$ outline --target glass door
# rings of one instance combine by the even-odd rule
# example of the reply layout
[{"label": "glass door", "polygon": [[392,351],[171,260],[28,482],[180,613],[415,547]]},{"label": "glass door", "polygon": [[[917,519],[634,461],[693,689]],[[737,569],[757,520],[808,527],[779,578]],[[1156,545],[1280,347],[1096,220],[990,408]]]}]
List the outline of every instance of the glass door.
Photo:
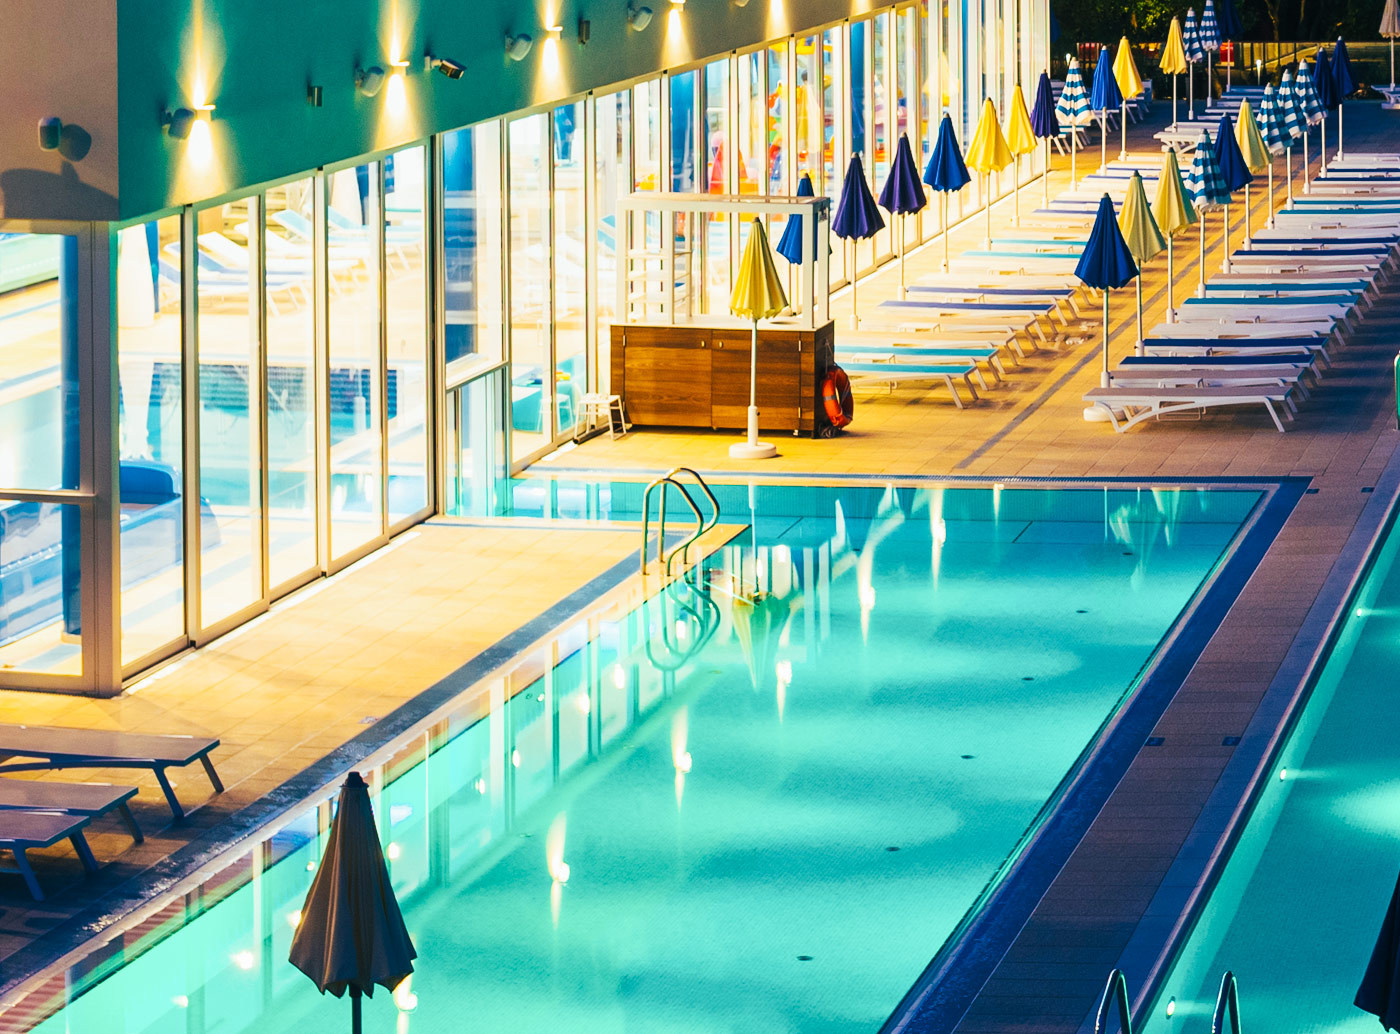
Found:
[{"label": "glass door", "polygon": [[588,391],[587,348],[587,273],[585,195],[588,150],[585,129],[585,102],[580,101],[559,106],[553,113],[553,153],[552,202],[553,225],[554,349],[553,375],[559,436],[572,435],[577,422],[584,393]]}]

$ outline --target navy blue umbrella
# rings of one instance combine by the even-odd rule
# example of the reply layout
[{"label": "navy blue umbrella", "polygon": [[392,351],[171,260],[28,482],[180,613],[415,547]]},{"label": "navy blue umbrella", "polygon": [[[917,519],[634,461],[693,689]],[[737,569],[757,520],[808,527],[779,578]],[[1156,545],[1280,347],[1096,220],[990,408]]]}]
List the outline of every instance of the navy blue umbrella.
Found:
[{"label": "navy blue umbrella", "polygon": [[[795,265],[800,264],[802,260],[802,237],[803,217],[799,215],[789,216],[782,235],[775,248],[776,253]],[[796,195],[800,197],[810,197],[815,196],[812,182],[809,174],[804,172],[798,184]],[[815,241],[813,254],[815,258]]]},{"label": "navy blue umbrella", "polygon": [[949,192],[960,190],[971,181],[955,132],[950,116],[944,113],[932,154],[924,172],[923,181],[940,194],[940,220],[944,241],[943,271],[948,272],[947,196]]},{"label": "navy blue umbrella", "polygon": [[1108,360],[1109,334],[1108,291],[1127,285],[1140,272],[1120,229],[1109,193],[1103,193],[1091,232],[1075,269],[1075,274],[1087,287],[1103,290],[1103,324],[1104,332],[1102,386],[1108,387],[1110,383]]},{"label": "navy blue umbrella", "polygon": [[1370,960],[1354,1000],[1355,1006],[1378,1017],[1385,1030],[1400,1030],[1400,882],[1397,882]]},{"label": "navy blue umbrella", "polygon": [[[873,238],[886,224],[867,182],[860,153],[856,153],[851,157],[830,230],[840,238],[852,241]],[[853,245],[850,273],[853,305],[853,326],[858,325],[858,310],[856,306],[856,275]]]},{"label": "navy blue umbrella", "polygon": [[1237,40],[1244,34],[1241,20],[1233,0],[1219,0],[1216,8],[1217,22],[1223,40]]},{"label": "navy blue umbrella", "polygon": [[1331,67],[1331,74],[1338,104],[1338,137],[1337,156],[1339,160],[1343,157],[1344,107],[1343,101],[1358,90],[1355,81],[1345,41],[1340,35],[1336,42]]},{"label": "navy blue umbrella", "polygon": [[[1221,117],[1213,145],[1214,153],[1226,191],[1232,193],[1252,182],[1253,176],[1247,166],[1237,141],[1230,117],[1227,113]],[[1231,249],[1230,236],[1230,203],[1227,195],[1224,203],[1224,252],[1223,271],[1229,274]]]},{"label": "navy blue umbrella", "polygon": [[1106,148],[1107,128],[1106,121],[1108,111],[1119,109],[1123,103],[1123,97],[1112,71],[1112,62],[1106,47],[1101,47],[1099,53],[1090,94],[1090,109],[1099,113],[1101,125],[1101,173],[1106,167]]},{"label": "navy blue umbrella", "polygon": [[1048,206],[1048,175],[1051,163],[1050,148],[1050,140],[1057,137],[1060,131],[1050,79],[1047,72],[1042,71],[1037,86],[1031,116],[1032,131],[1036,137],[1045,139],[1045,172],[1042,178],[1043,190],[1043,204]]},{"label": "navy blue umbrella", "polygon": [[879,203],[892,214],[899,217],[900,237],[899,245],[900,273],[900,297],[905,295],[904,258],[904,216],[921,210],[927,203],[927,197],[919,178],[918,169],[906,134],[901,133],[895,157],[879,196]]}]

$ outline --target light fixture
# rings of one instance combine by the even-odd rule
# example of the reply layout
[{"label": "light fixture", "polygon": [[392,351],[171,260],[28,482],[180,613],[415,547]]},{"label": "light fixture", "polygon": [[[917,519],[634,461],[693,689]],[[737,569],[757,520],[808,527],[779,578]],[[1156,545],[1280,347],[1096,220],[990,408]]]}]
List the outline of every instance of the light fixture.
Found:
[{"label": "light fixture", "polygon": [[630,29],[640,32],[646,29],[653,17],[653,12],[650,7],[640,6],[629,2],[627,13],[627,22]]},{"label": "light fixture", "polygon": [[529,53],[533,45],[533,38],[527,34],[521,34],[517,36],[506,36],[505,41],[505,53],[511,59],[518,62],[524,59]]},{"label": "light fixture", "polygon": [[450,79],[461,79],[466,71],[465,66],[451,59],[436,57],[430,54],[425,54],[425,71],[436,70]]},{"label": "light fixture", "polygon": [[214,104],[197,105],[193,109],[184,107],[164,110],[161,116],[161,124],[173,139],[188,139],[196,121],[210,122]]},{"label": "light fixture", "polygon": [[589,20],[580,18],[578,22],[578,43],[581,45],[586,45],[591,35],[591,24]]},{"label": "light fixture", "polygon": [[323,90],[321,86],[307,83],[307,102],[309,106],[320,108],[323,104]]},{"label": "light fixture", "polygon": [[558,42],[562,37],[563,26],[559,24],[545,26],[546,36],[546,40]]},{"label": "light fixture", "polygon": [[749,0],[731,0],[734,7],[738,8],[742,8],[747,6]]},{"label": "light fixture", "polygon": [[378,66],[372,66],[368,68],[361,68],[357,66],[355,71],[354,82],[358,92],[367,97],[374,97],[383,87],[386,76],[383,68]]},{"label": "light fixture", "polygon": [[685,4],[686,0],[670,0],[671,6],[674,8],[683,8]]},{"label": "light fixture", "polygon": [[47,151],[57,150],[61,144],[63,125],[60,119],[53,117],[48,117],[38,120],[38,142],[41,149]]}]

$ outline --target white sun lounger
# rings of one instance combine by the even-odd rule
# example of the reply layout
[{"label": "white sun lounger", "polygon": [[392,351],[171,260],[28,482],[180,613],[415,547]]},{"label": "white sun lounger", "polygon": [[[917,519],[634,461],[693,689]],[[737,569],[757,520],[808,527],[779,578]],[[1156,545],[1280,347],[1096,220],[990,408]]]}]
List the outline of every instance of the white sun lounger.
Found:
[{"label": "white sun lounger", "polygon": [[1286,386],[1186,387],[1123,387],[1096,388],[1085,394],[1084,400],[1107,413],[1115,432],[1120,433],[1143,421],[1178,412],[1199,411],[1220,406],[1263,405],[1279,432],[1286,430],[1279,416],[1279,408],[1291,419],[1289,395],[1293,389]]},{"label": "white sun lounger", "polygon": [[887,383],[892,391],[902,383],[936,382],[946,385],[958,409],[965,408],[958,391],[956,381],[961,378],[974,402],[979,398],[971,379],[977,372],[976,364],[921,364],[856,362],[840,364],[842,369],[854,379],[862,381],[875,381]]},{"label": "white sun lounger", "polygon": [[837,361],[844,369],[846,363],[899,362],[912,361],[921,365],[945,365],[964,366],[970,363],[974,366],[974,374],[981,389],[988,390],[988,385],[978,363],[986,362],[995,381],[1000,382],[999,364],[996,347],[988,346],[973,349],[930,347],[911,345],[884,345],[838,344],[835,350]]}]

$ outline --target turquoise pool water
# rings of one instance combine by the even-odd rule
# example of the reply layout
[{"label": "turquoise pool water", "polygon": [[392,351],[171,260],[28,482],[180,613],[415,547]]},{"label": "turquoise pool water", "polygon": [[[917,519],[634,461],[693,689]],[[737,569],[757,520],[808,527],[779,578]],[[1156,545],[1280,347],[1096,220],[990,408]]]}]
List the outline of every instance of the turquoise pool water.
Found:
[{"label": "turquoise pool water", "polygon": [[[421,957],[409,991],[368,1002],[366,1030],[627,1032],[874,1032],[990,886],[1259,501],[1258,492],[772,486],[720,488],[726,520],[754,515],[756,527],[710,560],[705,593],[657,598],[627,614],[604,612],[562,629],[554,645],[490,687],[490,711],[453,716],[435,738],[437,749],[377,787],[376,805],[395,883]],[[344,1028],[348,1004],[319,995],[285,958],[322,838],[313,808],[274,840],[272,864],[175,933],[92,985],[37,1030],[110,1034],[321,1031]],[[520,484],[521,491],[571,499],[594,516],[634,516],[641,485]],[[768,595],[756,610],[742,600],[756,587]]]},{"label": "turquoise pool water", "polygon": [[[1297,724],[1195,931],[1166,982],[1150,1025],[1153,1034],[1177,1030],[1207,1032],[1222,973],[1231,969],[1237,977],[1246,1030],[1372,1034],[1379,1029],[1377,1018],[1352,1006],[1400,869],[1400,690],[1395,677],[1400,651],[1400,531],[1390,531]],[[1165,1020],[1165,1005],[1172,996],[1177,1000],[1173,1020]]]}]

